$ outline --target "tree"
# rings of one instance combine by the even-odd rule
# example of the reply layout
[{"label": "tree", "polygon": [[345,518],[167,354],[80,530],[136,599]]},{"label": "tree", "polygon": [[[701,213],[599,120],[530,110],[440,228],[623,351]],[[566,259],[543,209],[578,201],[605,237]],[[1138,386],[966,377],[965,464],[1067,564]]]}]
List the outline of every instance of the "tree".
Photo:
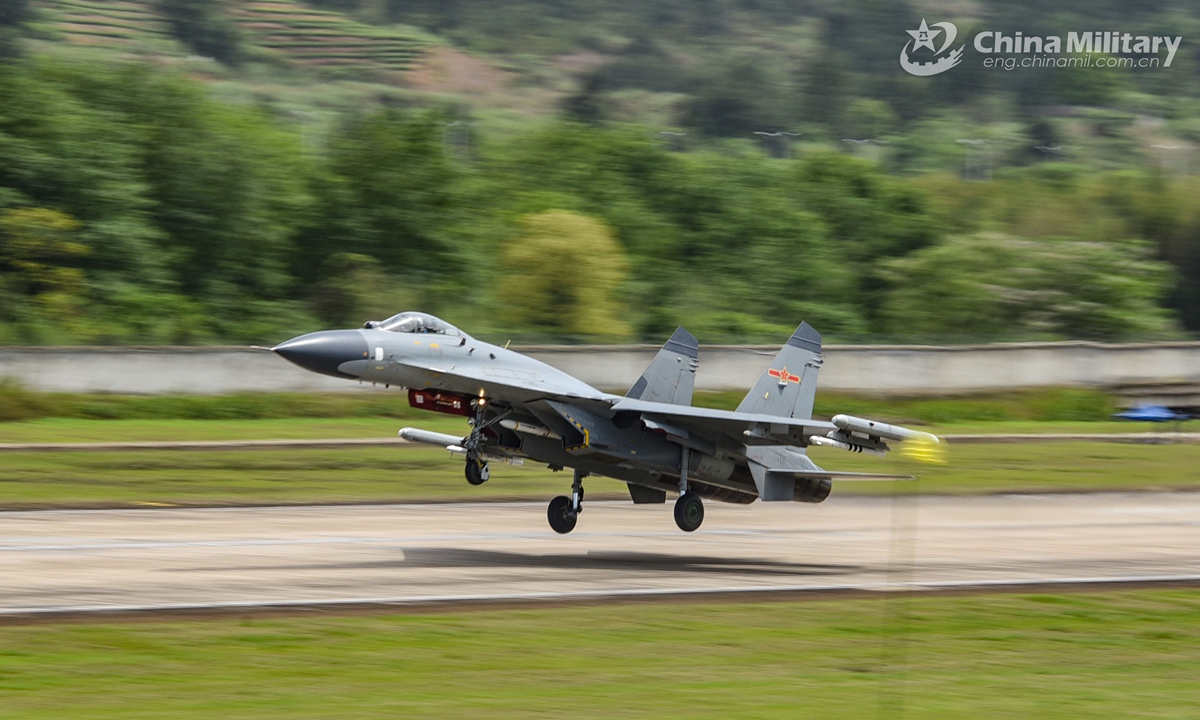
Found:
[{"label": "tree", "polygon": [[788,103],[785,94],[786,83],[773,71],[774,65],[768,57],[748,56],[739,58],[725,58],[710,71],[710,76],[704,80],[684,109],[682,123],[695,128],[709,136],[750,137],[753,132],[786,129],[788,119],[785,109]]},{"label": "tree", "polygon": [[30,10],[30,0],[5,0],[0,6],[0,26],[14,26],[22,24],[28,18]]},{"label": "tree", "polygon": [[904,337],[930,336],[1069,337],[1109,340],[1132,335],[1162,335],[1176,330],[1170,314],[1158,305],[1169,289],[1172,272],[1166,264],[1152,259],[1146,243],[1131,241],[1115,243],[1087,242],[1058,238],[1026,239],[992,232],[966,236],[955,236],[903,258],[886,263],[886,275],[892,286],[884,306],[886,331]]},{"label": "tree", "polygon": [[160,9],[166,17],[176,38],[201,55],[213,58],[225,64],[236,65],[240,63],[242,55],[240,33],[228,14],[223,0],[159,0]]},{"label": "tree", "polygon": [[28,18],[30,14],[30,0],[3,0],[0,4],[0,58],[17,56],[19,52],[18,42],[19,28]]},{"label": "tree", "polygon": [[626,279],[628,264],[623,250],[608,227],[593,218],[565,211],[549,211],[523,217],[520,221],[522,236],[510,242],[503,253],[508,276],[500,286],[501,300],[514,325],[535,327],[552,333],[615,340],[627,337],[631,331],[623,316],[620,287]]},{"label": "tree", "polygon": [[335,328],[361,324],[368,320],[382,320],[398,312],[414,307],[414,294],[384,272],[378,261],[369,256],[351,253],[339,253],[329,257],[322,266],[321,278],[312,297],[315,312],[327,327]]},{"label": "tree", "polygon": [[294,272],[304,281],[316,280],[323,261],[335,254],[349,252],[376,258],[386,271],[428,286],[451,281],[463,259],[455,256],[455,240],[450,229],[460,220],[462,193],[455,193],[458,173],[445,149],[443,116],[435,113],[407,114],[391,108],[349,120],[330,139],[326,160],[311,185],[316,199],[313,222],[300,237],[300,251],[295,257]]},{"label": "tree", "polygon": [[41,208],[19,208],[0,212],[0,269],[7,271],[6,290],[27,302],[28,316],[14,308],[7,313],[9,321],[49,322],[61,328],[70,328],[81,321],[80,312],[86,291],[85,273],[77,264],[78,259],[88,254],[88,248],[73,240],[73,235],[79,228],[79,223],[69,216],[57,211]]}]

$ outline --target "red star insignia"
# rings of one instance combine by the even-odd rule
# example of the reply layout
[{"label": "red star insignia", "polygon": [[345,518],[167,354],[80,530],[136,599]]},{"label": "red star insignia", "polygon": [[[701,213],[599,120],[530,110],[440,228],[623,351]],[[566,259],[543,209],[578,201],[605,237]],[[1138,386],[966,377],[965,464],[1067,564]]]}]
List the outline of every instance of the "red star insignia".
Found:
[{"label": "red star insignia", "polygon": [[770,369],[769,368],[768,373],[770,376],[778,378],[779,384],[784,385],[788,384],[790,382],[800,383],[800,377],[789,373],[785,366],[782,370]]}]

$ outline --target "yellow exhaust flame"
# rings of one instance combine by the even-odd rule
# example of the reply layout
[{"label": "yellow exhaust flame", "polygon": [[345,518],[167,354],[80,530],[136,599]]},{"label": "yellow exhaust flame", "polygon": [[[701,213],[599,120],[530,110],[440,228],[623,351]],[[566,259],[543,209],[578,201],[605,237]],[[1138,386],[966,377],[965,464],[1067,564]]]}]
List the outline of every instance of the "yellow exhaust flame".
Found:
[{"label": "yellow exhaust flame", "polygon": [[906,459],[928,464],[944,464],[948,463],[946,444],[933,438],[918,437],[900,444],[899,452],[900,456]]}]

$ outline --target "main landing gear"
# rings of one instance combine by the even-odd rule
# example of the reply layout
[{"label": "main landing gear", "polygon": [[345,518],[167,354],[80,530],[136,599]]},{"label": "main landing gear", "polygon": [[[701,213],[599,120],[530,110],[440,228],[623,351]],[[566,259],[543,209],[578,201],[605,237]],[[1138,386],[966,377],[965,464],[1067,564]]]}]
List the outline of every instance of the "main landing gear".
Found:
[{"label": "main landing gear", "polygon": [[687,492],[679,497],[674,507],[674,518],[678,527],[685,532],[692,532],[699,528],[703,521],[704,515],[704,508],[701,498],[694,493]]},{"label": "main landing gear", "polygon": [[[582,509],[582,503],[584,496],[583,479],[588,476],[587,472],[576,469],[574,473],[571,496],[560,495],[550,501],[547,510],[548,522],[554,531],[561,534],[570,533],[575,527]],[[693,532],[701,526],[704,518],[704,507],[700,496],[688,490],[687,475],[688,454],[685,448],[682,456],[681,475],[679,486],[680,495],[674,507],[674,516],[677,527],[686,532]],[[468,479],[470,479],[470,463],[468,463]]]},{"label": "main landing gear", "polygon": [[685,532],[692,532],[698,529],[704,520],[704,507],[700,497],[688,490],[688,473],[690,461],[690,450],[686,447],[681,447],[681,456],[679,490],[680,494],[674,507],[674,518],[678,527]]},{"label": "main landing gear", "polygon": [[550,526],[556,532],[562,534],[569,533],[575,528],[579,514],[582,510],[582,502],[584,497],[583,480],[589,473],[575,469],[572,487],[572,497],[557,496],[549,503],[547,515]]}]

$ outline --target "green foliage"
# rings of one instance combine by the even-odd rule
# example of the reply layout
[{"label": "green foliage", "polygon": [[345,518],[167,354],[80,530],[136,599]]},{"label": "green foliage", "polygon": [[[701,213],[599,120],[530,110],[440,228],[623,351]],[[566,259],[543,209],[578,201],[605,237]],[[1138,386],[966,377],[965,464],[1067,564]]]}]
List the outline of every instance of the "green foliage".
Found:
[{"label": "green foliage", "polygon": [[[1110,103],[1126,82],[1126,74],[1115,68],[1100,67],[1094,64],[1089,66],[1062,69],[1056,73],[1055,79],[1057,92],[1064,101],[1072,105],[1101,106]],[[1094,57],[1097,62],[1106,60],[1109,56],[1098,54]]]},{"label": "green foliage", "polygon": [[940,224],[949,231],[959,233],[992,231],[1030,238],[1066,237],[1118,248],[1127,247],[1122,238],[1142,238],[1153,245],[1157,256],[1171,263],[1175,280],[1160,278],[1167,308],[1177,312],[1184,326],[1194,331],[1200,327],[1200,182],[1190,178],[1169,179],[1156,172],[1123,171],[1098,174],[1078,165],[1050,163],[1004,174],[992,183],[965,183],[945,175],[929,175],[920,181]]},{"label": "green foliage", "polygon": [[851,138],[858,139],[877,139],[889,134],[898,128],[900,121],[898,116],[885,101],[859,98],[851,102],[846,110],[846,126]]},{"label": "green foliage", "polygon": [[709,71],[709,77],[700,82],[700,89],[688,103],[682,114],[681,123],[714,137],[746,137],[757,131],[775,131],[789,127],[786,107],[781,100],[785,79],[778,77],[767,58],[750,56],[737,58],[724,58]]},{"label": "green foliage", "polygon": [[310,223],[299,236],[299,253],[293,257],[295,271],[304,280],[316,280],[322,261],[331,254],[349,252],[374,257],[387,270],[425,287],[451,279],[457,270],[454,227],[464,209],[455,192],[460,172],[447,154],[442,139],[442,116],[435,113],[412,115],[389,109],[351,119],[331,136],[324,163],[310,180],[315,207]]},{"label": "green foliage", "polygon": [[0,267],[9,270],[4,279],[5,289],[9,294],[5,309],[9,320],[45,320],[69,328],[77,322],[84,300],[84,274],[81,269],[70,265],[73,259],[87,255],[88,248],[71,240],[71,236],[79,227],[77,222],[65,214],[40,208],[22,208],[0,211]]},{"label": "green foliage", "polygon": [[619,341],[629,335],[629,328],[623,318],[621,287],[626,278],[627,262],[623,251],[608,228],[593,218],[564,211],[549,211],[520,218],[521,235],[510,242],[504,253],[507,277],[501,288],[501,301],[509,315],[516,323],[557,333]]},{"label": "green foliage", "polygon": [[378,261],[369,256],[352,253],[335,253],[323,263],[312,299],[315,314],[329,327],[346,327],[361,323],[368,319],[384,319],[396,313],[397,308],[416,307],[415,295],[385,273]]},{"label": "green foliage", "polygon": [[[435,420],[428,412],[411,408],[402,395],[393,392],[310,394],[270,393],[245,393],[221,396],[126,396],[106,394],[73,394],[33,392],[9,380],[0,379],[0,422],[53,418],[130,420],[258,420],[278,418],[421,418]],[[1052,388],[956,397],[870,397],[823,391],[818,393],[815,413],[818,418],[847,413],[904,423],[945,424],[976,422],[1101,422],[1110,420],[1117,407],[1114,397],[1102,391],[1064,388]],[[745,394],[741,391],[697,391],[693,402],[698,406],[733,410]]]},{"label": "green foliage", "polygon": [[0,5],[0,59],[17,56],[19,51],[20,26],[28,19],[31,13],[30,0],[4,0]]},{"label": "green foliage", "polygon": [[5,0],[4,4],[0,4],[0,26],[16,26],[26,21],[30,15],[31,5],[30,0]]},{"label": "green foliage", "polygon": [[[53,299],[76,298],[48,317],[20,312],[20,306],[6,304],[0,327],[10,342],[197,342],[216,337],[261,340],[286,324],[309,325],[290,300],[292,239],[305,198],[303,161],[293,135],[272,125],[260,112],[214,102],[194,83],[138,65],[82,67],[32,59],[0,68],[0,212],[6,212],[6,236],[12,238],[16,222],[23,237],[35,236],[30,224],[71,217],[70,241],[45,239],[21,272],[8,251],[0,292]],[[61,267],[60,282],[70,275],[69,292],[52,295],[44,282],[29,284],[30,263]]]},{"label": "green foliage", "polygon": [[[766,158],[753,139],[700,143],[687,152],[670,152],[649,127],[549,120],[522,130],[473,136],[470,151],[450,150],[450,112],[371,107],[300,131],[286,114],[214,100],[204,85],[142,63],[78,65],[38,58],[0,66],[0,343],[271,342],[319,327],[356,325],[408,308],[437,312],[488,337],[634,337],[654,342],[684,323],[704,341],[777,341],[805,318],[832,339],[890,335],[893,340],[938,335],[947,340],[1047,337],[1115,338],[1171,333],[1177,308],[1187,327],[1200,328],[1199,184],[1147,172],[1097,172],[1060,162],[998,172],[992,182],[965,182],[947,173],[900,176],[877,162],[807,146],[798,159]],[[591,219],[602,251],[583,254],[562,239],[574,231],[533,233],[550,251],[523,257],[512,240],[530,235],[528,219],[550,212]],[[904,129],[903,108],[891,101],[849,97],[839,113],[865,134]],[[954,165],[963,162],[963,146],[953,140],[965,118],[948,116],[923,126]],[[636,42],[628,58],[666,53],[658,39]],[[577,260],[590,255],[613,262],[596,270]],[[1093,113],[1079,123],[1120,117]],[[898,158],[920,144],[899,143]],[[1005,236],[990,247],[985,232]],[[1173,264],[1174,276],[1151,255]]]},{"label": "green foliage", "polygon": [[168,21],[175,36],[181,41],[200,55],[213,58],[225,64],[236,65],[242,60],[241,40],[238,29],[227,13],[226,0],[158,0],[159,8]]},{"label": "green foliage", "polygon": [[7,378],[0,378],[0,422],[20,421],[43,417],[50,417],[59,411],[52,396],[47,394],[30,392]]},{"label": "green foliage", "polygon": [[1057,238],[1025,239],[991,233],[968,236],[951,236],[938,244],[886,264],[885,277],[892,286],[884,310],[886,329],[896,335],[921,336],[953,335],[968,326],[981,335],[1063,337],[1068,335],[1107,340],[1130,336],[1161,335],[1173,330],[1170,316],[1157,305],[1166,289],[1171,270],[1163,263],[1151,259],[1147,246],[1132,241],[1122,245],[1093,243]]},{"label": "green foliage", "polygon": [[196,420],[257,420],[277,418],[336,418],[377,417],[400,418],[428,417],[428,413],[410,408],[404,397],[393,393],[331,394],[247,393],[219,396],[162,395],[158,396],[127,396],[104,394],[41,393],[27,390],[7,379],[0,379],[0,422],[30,420],[40,418],[66,418],[120,420],[146,419],[151,420],[185,419]]}]

